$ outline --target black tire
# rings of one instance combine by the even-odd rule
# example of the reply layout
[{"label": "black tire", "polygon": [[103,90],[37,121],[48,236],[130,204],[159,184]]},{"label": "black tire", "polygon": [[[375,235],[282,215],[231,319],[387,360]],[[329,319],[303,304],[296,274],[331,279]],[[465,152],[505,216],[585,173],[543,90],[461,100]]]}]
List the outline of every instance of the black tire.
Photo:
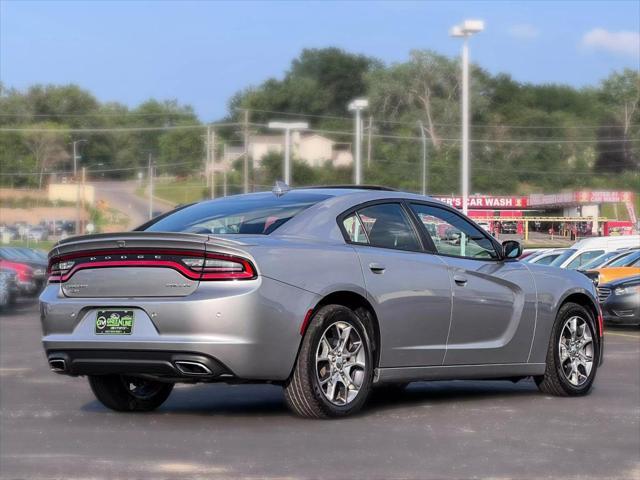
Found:
[{"label": "black tire", "polygon": [[[362,408],[370,394],[373,377],[373,347],[370,334],[362,319],[351,310],[341,305],[328,305],[320,308],[314,315],[305,333],[293,372],[284,386],[284,394],[287,405],[294,412],[302,417],[315,418],[340,417],[352,414]],[[336,322],[343,322],[348,324],[359,334],[364,351],[365,365],[363,370],[362,383],[356,397],[343,405],[337,405],[328,399],[321,388],[316,369],[316,354],[320,342],[326,330]]]},{"label": "black tire", "polygon": [[[89,383],[92,390],[97,399],[106,407],[119,412],[140,412],[151,411],[159,407],[169,396],[174,386],[172,383],[168,383],[130,377],[126,377],[121,375],[93,375],[89,377]],[[128,385],[135,383],[141,386],[137,389],[131,390]]]},{"label": "black tire", "polygon": [[[591,312],[581,305],[569,302],[564,304],[559,310],[550,337],[546,360],[546,369],[544,375],[533,377],[541,392],[556,396],[579,396],[587,394],[591,388],[597,372],[600,349],[600,341],[595,321]],[[568,380],[563,371],[560,359],[559,345],[560,337],[566,321],[573,316],[578,316],[586,321],[593,339],[593,362],[591,370],[585,382],[578,386],[574,385]]]}]

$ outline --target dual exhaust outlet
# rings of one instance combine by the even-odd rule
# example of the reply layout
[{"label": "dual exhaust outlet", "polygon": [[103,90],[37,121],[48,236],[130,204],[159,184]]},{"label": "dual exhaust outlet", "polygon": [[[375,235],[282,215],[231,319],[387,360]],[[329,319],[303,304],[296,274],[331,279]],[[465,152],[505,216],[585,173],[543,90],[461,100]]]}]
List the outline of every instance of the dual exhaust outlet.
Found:
[{"label": "dual exhaust outlet", "polygon": [[[196,377],[202,376],[200,377],[214,376],[214,372],[207,366],[201,362],[185,360],[177,360],[173,362],[175,367],[179,373],[185,376]],[[67,361],[63,358],[50,358],[48,362],[50,367],[51,371],[58,373],[63,373],[67,372]]]}]

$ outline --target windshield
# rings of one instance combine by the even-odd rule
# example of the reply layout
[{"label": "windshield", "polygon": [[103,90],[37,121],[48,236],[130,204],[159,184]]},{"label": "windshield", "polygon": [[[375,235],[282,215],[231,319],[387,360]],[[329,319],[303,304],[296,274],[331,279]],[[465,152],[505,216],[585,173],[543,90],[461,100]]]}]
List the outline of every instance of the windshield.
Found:
[{"label": "windshield", "polygon": [[634,263],[640,256],[640,251],[634,251],[628,253],[606,265],[607,268],[614,267],[621,267],[628,266]]},{"label": "windshield", "polygon": [[559,267],[578,250],[575,249],[568,249],[565,251],[554,260],[550,265],[553,266],[557,266]]},{"label": "windshield", "polygon": [[601,255],[592,260],[586,264],[580,267],[581,270],[589,270],[597,268],[603,265],[607,261],[621,254],[618,252],[614,251],[612,252],[608,252]]},{"label": "windshield", "polygon": [[187,207],[160,219],[151,225],[145,228],[145,231],[198,233],[203,234],[261,234],[268,235],[297,214],[313,205],[330,197],[324,194],[293,191],[279,197],[270,192],[244,196],[228,197],[219,200],[203,202]]}]

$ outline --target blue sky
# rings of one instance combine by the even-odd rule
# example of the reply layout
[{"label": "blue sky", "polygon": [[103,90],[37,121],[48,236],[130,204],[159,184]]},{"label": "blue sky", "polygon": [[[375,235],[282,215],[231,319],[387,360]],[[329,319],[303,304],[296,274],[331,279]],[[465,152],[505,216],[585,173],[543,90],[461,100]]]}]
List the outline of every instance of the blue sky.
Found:
[{"label": "blue sky", "polygon": [[40,2],[0,0],[0,78],[5,85],[23,89],[34,83],[76,83],[92,91],[100,99],[118,101],[133,106],[150,97],[171,98],[193,105],[203,120],[216,120],[225,114],[228,98],[240,89],[272,77],[280,77],[303,47],[337,46],[350,51],[373,55],[388,63],[403,61],[412,48],[429,48],[448,55],[458,55],[460,42],[448,36],[448,28],[465,18],[480,18],[486,21],[486,31],[472,39],[471,58],[492,73],[505,72],[522,81],[538,83],[553,82],[582,86],[597,83],[614,69],[639,68],[640,1],[508,2],[199,2],[50,1]]}]

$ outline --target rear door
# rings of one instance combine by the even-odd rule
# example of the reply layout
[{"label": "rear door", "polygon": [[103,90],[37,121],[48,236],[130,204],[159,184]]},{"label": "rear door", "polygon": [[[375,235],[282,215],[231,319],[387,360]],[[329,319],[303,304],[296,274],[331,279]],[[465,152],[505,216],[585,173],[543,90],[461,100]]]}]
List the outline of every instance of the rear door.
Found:
[{"label": "rear door", "polygon": [[441,365],[444,358],[451,315],[451,287],[446,263],[435,256],[424,253],[422,242],[408,212],[401,202],[387,202],[368,204],[343,216],[340,221],[347,241],[353,245],[360,259],[367,291],[378,315],[382,341],[380,367],[400,367]]},{"label": "rear door", "polygon": [[[452,280],[453,296],[452,319],[444,365],[465,365],[527,362],[535,327],[536,315],[536,291],[532,274],[520,261],[500,261],[495,243],[483,232],[455,211],[427,204],[412,203],[411,208],[431,239],[436,255],[448,265],[448,273]],[[438,233],[447,232],[446,236]]]}]

